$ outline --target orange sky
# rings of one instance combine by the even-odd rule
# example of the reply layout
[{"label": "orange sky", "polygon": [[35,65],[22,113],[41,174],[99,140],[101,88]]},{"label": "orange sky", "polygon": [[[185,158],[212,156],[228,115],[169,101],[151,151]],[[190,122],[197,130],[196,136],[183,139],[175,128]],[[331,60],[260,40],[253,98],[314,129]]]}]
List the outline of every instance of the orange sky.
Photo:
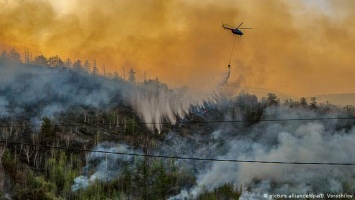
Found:
[{"label": "orange sky", "polygon": [[105,65],[107,70],[122,72],[122,65],[127,69],[134,68],[137,72],[137,79],[142,80],[144,71],[147,73],[147,79],[156,77],[172,86],[186,86],[208,90],[226,73],[233,40],[232,34],[221,27],[222,21],[235,26],[243,21],[245,27],[253,27],[253,30],[245,30],[245,36],[236,38],[235,49],[232,59],[230,85],[244,89],[251,88],[265,88],[298,96],[307,96],[332,93],[348,93],[355,92],[355,11],[355,1],[348,0],[338,1],[296,1],[250,0],[239,1],[233,0],[210,1],[176,0],[122,0],[118,1],[110,0],[60,0],[19,0],[15,1],[0,0],[0,50],[14,48],[22,52],[25,47],[31,48],[34,55],[44,54],[48,57],[58,55],[64,60],[68,57],[72,59],[91,60],[96,59],[100,66]]}]

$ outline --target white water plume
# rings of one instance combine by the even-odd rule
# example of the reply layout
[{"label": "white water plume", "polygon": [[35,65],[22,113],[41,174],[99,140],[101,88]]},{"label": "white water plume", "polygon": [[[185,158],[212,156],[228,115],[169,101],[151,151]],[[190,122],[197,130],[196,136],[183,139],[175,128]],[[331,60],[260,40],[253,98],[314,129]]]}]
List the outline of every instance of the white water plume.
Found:
[{"label": "white water plume", "polygon": [[193,94],[193,91],[186,88],[176,89],[170,89],[164,84],[155,81],[153,82],[146,83],[136,86],[131,92],[130,103],[134,108],[141,116],[149,129],[153,132],[155,128],[160,134],[162,127],[162,123],[167,122],[175,124],[178,119],[182,119],[189,113],[192,106],[198,107],[202,107],[205,102],[215,102],[218,95],[212,94]]}]

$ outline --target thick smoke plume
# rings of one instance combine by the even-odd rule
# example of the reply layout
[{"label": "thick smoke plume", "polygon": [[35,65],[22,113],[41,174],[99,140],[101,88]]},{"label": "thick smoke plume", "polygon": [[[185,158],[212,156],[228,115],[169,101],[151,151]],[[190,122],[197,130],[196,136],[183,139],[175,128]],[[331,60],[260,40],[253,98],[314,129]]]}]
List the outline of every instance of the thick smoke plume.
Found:
[{"label": "thick smoke plume", "polygon": [[37,121],[46,116],[52,118],[61,113],[68,111],[68,109],[74,106],[84,106],[95,108],[108,106],[114,99],[115,93],[122,97],[123,93],[127,86],[120,84],[116,84],[112,81],[101,77],[95,77],[84,72],[80,72],[65,68],[52,68],[30,65],[26,65],[3,61],[0,61],[0,81],[1,79],[0,93],[2,117],[22,117],[29,118],[33,121]]},{"label": "thick smoke plume", "polygon": [[[353,54],[355,50],[353,1],[344,1],[340,3],[336,0],[314,1],[262,1],[258,0],[244,1],[226,0],[206,2],[202,4],[197,0],[167,1],[160,0],[154,1],[126,0],[120,1],[104,1],[88,0],[84,2],[77,0],[35,0],[10,1],[2,0],[0,4],[0,48],[9,50],[14,47],[22,53],[24,46],[31,49],[34,55],[59,56],[64,60],[68,58],[88,60],[96,59],[100,66],[105,65],[107,70],[116,71],[123,76],[122,66],[135,68],[137,72],[137,79],[143,80],[143,71],[147,72],[147,78],[158,78],[171,86],[187,86],[210,91],[210,82],[216,75],[226,71],[233,40],[232,33],[222,29],[221,22],[237,25],[243,21],[245,27],[252,27],[252,30],[245,30],[245,35],[236,39],[235,50],[232,56],[231,81],[236,81],[240,74],[244,75],[246,87],[262,87],[298,96],[316,95],[314,90],[320,94],[333,93],[353,93],[354,77],[355,71]],[[302,76],[302,82],[298,79]],[[201,85],[207,86],[201,89]]]},{"label": "thick smoke plume", "polygon": [[[116,155],[101,153],[91,153],[86,157],[87,165],[83,168],[83,172],[81,176],[76,177],[72,186],[73,191],[86,188],[97,181],[104,182],[108,182],[122,174],[123,165],[127,163],[129,167],[134,167],[134,162],[140,157],[136,157],[124,155]],[[207,137],[202,137],[198,134],[192,134],[188,137],[184,137],[174,132],[169,132],[166,137],[165,140],[159,143],[159,148],[150,151],[151,156],[152,155],[181,156],[192,157],[200,155],[201,156],[210,156],[214,157],[219,155],[217,150],[222,151],[216,147],[221,145],[219,136],[220,134],[218,131]],[[139,150],[135,150],[124,144],[102,143],[92,149],[95,151],[101,151],[125,153],[129,153],[144,154]],[[197,161],[182,160],[178,160],[175,162],[178,167],[186,169],[196,173],[200,172],[202,167],[211,166]]]},{"label": "thick smoke plume", "polygon": [[[249,128],[234,127],[235,125],[212,125],[202,134],[193,132],[200,130],[192,128],[188,136],[184,136],[172,131],[158,145],[158,149],[150,150],[150,154],[188,157],[242,160],[276,161],[285,162],[355,163],[352,147],[355,140],[355,127],[343,126],[349,122],[336,120],[318,121],[301,121],[260,122]],[[350,166],[306,165],[288,165],[244,163],[212,162],[205,162],[189,160],[177,160],[176,165],[190,170],[195,173],[197,180],[197,185],[193,188],[181,191],[179,195],[169,198],[173,199],[180,199],[196,197],[206,189],[210,191],[227,183],[233,184],[235,188],[243,188],[241,199],[262,199],[264,194],[281,194],[336,193],[354,191],[355,182],[351,177],[355,176],[355,170]],[[287,106],[268,107],[264,112],[265,119],[300,119],[321,117],[319,114],[311,110],[302,108],[291,108]],[[104,168],[96,167],[93,176],[78,177],[75,182],[84,181],[83,188],[90,183],[91,178],[106,182],[106,179],[99,178],[96,174],[106,177],[112,173]],[[333,117],[342,116],[341,110],[335,110],[322,117]],[[105,155],[100,154],[98,158],[100,162],[96,166],[105,166]],[[89,163],[85,168],[92,169]],[[118,166],[116,173],[121,173]],[[226,119],[231,116],[225,115]]]},{"label": "thick smoke plume", "polygon": [[[355,157],[353,153],[353,145],[355,141],[355,127],[337,130],[337,124],[342,123],[335,120],[330,121],[317,121],[313,122],[301,121],[291,121],[274,123],[262,122],[254,126],[248,131],[240,133],[233,133],[225,129],[219,130],[224,134],[221,138],[229,138],[225,142],[228,150],[217,157],[222,159],[273,161],[288,162],[355,163]],[[212,166],[208,167],[198,173],[197,178],[198,186],[190,191],[183,191],[177,196],[171,199],[177,199],[190,196],[197,196],[205,188],[212,190],[227,183],[232,183],[236,188],[243,187],[241,199],[263,198],[262,194],[289,194],[293,193],[297,194],[320,193],[337,193],[354,191],[355,182],[351,177],[355,177],[355,170],[350,166],[304,165],[286,165],[266,164],[214,162]],[[278,118],[282,119],[293,118],[300,119],[321,117],[313,111],[286,107],[272,108],[267,110],[265,116],[269,116],[273,119]],[[340,113],[335,112],[328,114],[332,117],[339,116]]]},{"label": "thick smoke plume", "polygon": [[55,119],[58,115],[63,113],[76,106],[99,109],[110,108],[114,108],[118,106],[127,105],[131,106],[150,130],[161,132],[162,122],[175,123],[177,119],[184,118],[192,106],[202,106],[205,101],[211,101],[216,97],[212,95],[193,94],[187,88],[181,89],[170,89],[164,84],[158,81],[149,81],[137,84],[132,82],[121,80],[114,80],[101,76],[90,74],[84,71],[79,71],[68,68],[51,68],[33,65],[26,65],[4,61],[0,61],[0,117],[4,119],[13,117],[18,118],[24,117],[29,119],[34,125],[39,125],[43,117],[49,117]]}]

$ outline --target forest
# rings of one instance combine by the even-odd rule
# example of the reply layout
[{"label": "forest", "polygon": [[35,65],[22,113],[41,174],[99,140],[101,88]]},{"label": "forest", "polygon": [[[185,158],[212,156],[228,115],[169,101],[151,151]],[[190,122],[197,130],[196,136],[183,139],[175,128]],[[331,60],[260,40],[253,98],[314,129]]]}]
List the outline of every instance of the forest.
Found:
[{"label": "forest", "polygon": [[[317,98],[286,99],[282,103],[276,94],[269,93],[259,100],[255,95],[243,92],[233,96],[213,93],[210,97],[201,99],[191,96],[187,88],[171,89],[157,78],[137,82],[133,68],[126,73],[99,71],[96,62],[63,60],[57,56],[46,58],[43,54],[32,59],[31,53],[26,49],[24,62],[20,60],[20,54],[14,48],[9,52],[3,51],[0,58],[0,199],[166,199],[248,199],[266,193],[336,193],[355,193],[355,169],[342,164],[355,163],[352,147],[355,140],[355,105],[338,106],[327,102],[317,102]],[[262,161],[336,163],[340,165],[278,165],[236,162],[232,163],[213,161],[213,159],[253,160]],[[211,160],[199,160],[193,158],[206,158]]]}]

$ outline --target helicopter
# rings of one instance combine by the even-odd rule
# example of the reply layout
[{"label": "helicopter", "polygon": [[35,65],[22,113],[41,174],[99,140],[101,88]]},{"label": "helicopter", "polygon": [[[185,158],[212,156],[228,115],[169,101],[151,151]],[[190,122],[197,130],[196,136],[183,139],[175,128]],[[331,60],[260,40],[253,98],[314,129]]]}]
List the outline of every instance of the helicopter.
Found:
[{"label": "helicopter", "polygon": [[253,29],[251,28],[240,28],[243,23],[243,22],[239,24],[240,25],[236,27],[236,28],[227,24],[224,24],[222,21],[222,27],[225,29],[231,30],[231,31],[234,35],[238,35],[242,36],[243,34],[243,32],[239,29]]}]

